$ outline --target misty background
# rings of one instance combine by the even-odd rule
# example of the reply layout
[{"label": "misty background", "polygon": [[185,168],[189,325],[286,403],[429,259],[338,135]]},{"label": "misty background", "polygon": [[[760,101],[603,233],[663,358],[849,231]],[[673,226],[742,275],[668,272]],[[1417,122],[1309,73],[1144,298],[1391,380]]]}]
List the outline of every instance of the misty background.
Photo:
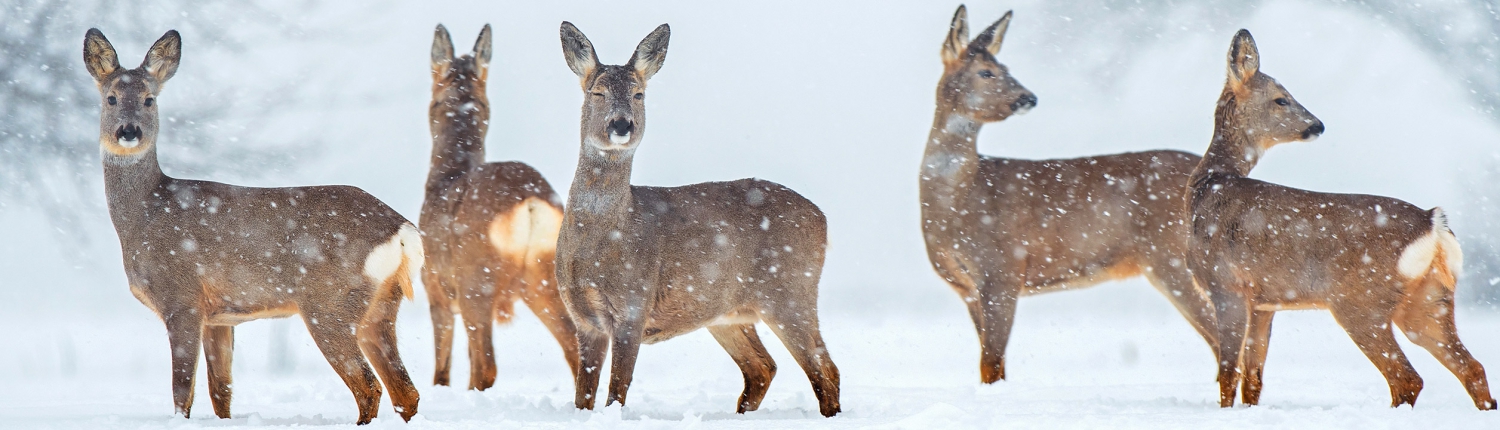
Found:
[{"label": "misty background", "polygon": [[[431,86],[428,60],[434,25],[446,24],[460,53],[467,51],[484,23],[494,26],[494,54],[488,83],[492,114],[487,151],[491,160],[521,160],[538,168],[558,190],[567,190],[577,158],[580,89],[562,59],[557,34],[559,21],[571,20],[591,39],[604,64],[621,64],[656,24],[671,23],[673,36],[665,65],[647,90],[648,131],[634,162],[634,184],[675,185],[754,176],[786,184],[818,204],[829,216],[831,245],[822,285],[822,319],[946,316],[964,312],[956,296],[930,270],[918,229],[917,174],[941,68],[938,52],[957,2],[904,1],[616,2],[366,2],[358,6],[315,1],[195,2],[0,0],[0,261],[0,338],[21,347],[0,353],[0,379],[74,374],[90,332],[76,324],[155,319],[125,286],[118,243],[106,212],[97,146],[98,95],[80,60],[83,33],[98,26],[113,43],[124,66],[135,67],[152,41],[171,28],[183,33],[182,66],[161,95],[161,164],[167,175],[253,186],[347,184],[361,187],[416,220],[431,146],[426,118]],[[1258,40],[1264,72],[1276,78],[1329,127],[1319,141],[1279,146],[1264,158],[1252,177],[1316,191],[1378,194],[1448,210],[1467,257],[1458,292],[1467,312],[1496,312],[1500,289],[1500,0],[1438,0],[1429,2],[1301,0],[1239,1],[1110,0],[1063,2],[1025,1],[969,2],[971,28],[982,28],[1013,8],[1016,14],[998,58],[1040,101],[1031,113],[985,127],[978,146],[982,154],[1029,158],[1069,157],[1163,148],[1203,153],[1211,135],[1214,104],[1222,88],[1227,44],[1237,28],[1248,28]],[[287,343],[288,320],[279,320],[241,336],[242,345],[270,343],[273,368],[279,347],[317,356],[310,343]],[[424,293],[403,308],[404,323],[420,334],[426,325]],[[166,352],[156,350],[142,366],[165,366]],[[429,354],[430,340],[417,340],[416,354]]]}]

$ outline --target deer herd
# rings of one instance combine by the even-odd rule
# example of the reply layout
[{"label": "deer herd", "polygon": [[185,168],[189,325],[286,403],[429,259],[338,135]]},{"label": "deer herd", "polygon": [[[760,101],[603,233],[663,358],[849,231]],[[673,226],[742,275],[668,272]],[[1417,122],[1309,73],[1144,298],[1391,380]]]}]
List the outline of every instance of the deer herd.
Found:
[{"label": "deer herd", "polygon": [[[99,137],[109,212],[119,236],[130,292],[166,324],[172,364],[172,394],[177,413],[190,416],[200,352],[205,357],[211,403],[217,417],[230,418],[234,325],[251,320],[300,315],[317,346],[354,395],[360,425],[376,418],[384,387],[397,414],[408,420],[418,412],[419,395],[397,351],[395,319],[418,276],[427,294],[435,333],[435,385],[449,385],[456,314],[467,340],[470,389],[485,390],[497,382],[492,326],[512,319],[515,301],[522,301],[555,336],[574,378],[574,407],[593,410],[607,351],[611,355],[607,404],[625,403],[639,347],[705,328],[739,366],[746,384],[735,409],[740,413],[757,410],[777,369],[755,326],[764,321],[808,377],[823,417],[840,413],[840,374],[819,332],[818,287],[827,248],[827,219],[818,206],[786,186],[755,178],[667,187],[631,185],[632,162],[646,130],[644,96],[649,81],[665,63],[671,29],[664,23],[644,38],[624,65],[602,64],[589,39],[570,22],[561,23],[562,56],[583,90],[577,169],[565,201],[536,169],[521,162],[485,162],[485,140],[491,112],[485,85],[492,55],[490,26],[485,25],[471,51],[458,55],[446,28],[437,26],[432,47],[431,160],[420,216],[415,224],[368,193],[350,186],[255,188],[167,177],[157,162],[158,96],[179,66],[182,39],[170,30],[151,47],[140,67],[122,68],[111,44],[97,28],[87,31],[82,57],[102,96]],[[921,229],[932,267],[966,304],[980,341],[979,379],[986,385],[1005,378],[1005,352],[1020,297],[1142,276],[1164,295],[1199,333],[1217,360],[1220,407],[1258,404],[1272,318],[1277,310],[1327,309],[1388,381],[1393,406],[1414,404],[1423,384],[1394,339],[1395,327],[1458,376],[1478,409],[1496,409],[1483,368],[1457,337],[1453,298],[1463,255],[1440,207],[1426,210],[1389,197],[1309,192],[1247,177],[1265,151],[1281,143],[1313,140],[1325,125],[1261,68],[1251,33],[1241,29],[1230,42],[1225,86],[1215,108],[1213,136],[1204,155],[1159,150],[1044,161],[991,157],[976,152],[979,128],[1031,110],[1039,100],[997,60],[1012,14],[1008,13],[970,39],[966,10],[960,5],[942,44],[936,110],[920,168]]]}]

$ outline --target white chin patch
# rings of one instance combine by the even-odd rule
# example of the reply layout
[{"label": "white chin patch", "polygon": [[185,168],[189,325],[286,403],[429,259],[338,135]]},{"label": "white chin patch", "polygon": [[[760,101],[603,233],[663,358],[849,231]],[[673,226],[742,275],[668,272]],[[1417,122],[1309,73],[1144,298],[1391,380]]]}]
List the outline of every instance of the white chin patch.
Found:
[{"label": "white chin patch", "polygon": [[609,142],[615,145],[623,145],[629,142],[632,136],[628,133],[624,135],[620,135],[612,133],[608,133]]},{"label": "white chin patch", "polygon": [[1029,112],[1032,108],[1033,107],[1024,107],[1019,109],[1018,109],[1013,112],[1013,116],[1016,116],[1023,115]]},{"label": "white chin patch", "polygon": [[1320,137],[1320,133],[1319,135],[1312,135],[1303,140],[1305,142],[1312,142],[1316,140]]},{"label": "white chin patch", "polygon": [[126,148],[132,148],[137,147],[140,143],[140,139],[133,139],[129,140],[121,139],[117,141],[119,146]]}]

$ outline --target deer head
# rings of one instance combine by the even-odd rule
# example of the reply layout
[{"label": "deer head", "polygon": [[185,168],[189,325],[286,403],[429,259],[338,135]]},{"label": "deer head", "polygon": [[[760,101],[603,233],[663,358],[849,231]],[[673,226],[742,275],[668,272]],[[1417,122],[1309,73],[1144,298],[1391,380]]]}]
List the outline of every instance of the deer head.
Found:
[{"label": "deer head", "polygon": [[670,30],[668,24],[662,24],[641,41],[629,61],[623,66],[601,65],[592,45],[585,35],[569,22],[563,22],[560,31],[565,58],[571,70],[578,76],[585,95],[585,101],[582,108],[581,131],[584,144],[599,151],[631,150],[637,146],[644,132],[644,93],[647,81],[662,67],[667,52]]},{"label": "deer head", "polygon": [[1224,92],[1220,100],[1221,120],[1235,125],[1237,129],[1244,132],[1255,149],[1262,152],[1277,144],[1314,139],[1325,130],[1323,123],[1292,97],[1289,92],[1271,77],[1259,71],[1259,56],[1255,41],[1247,30],[1242,29],[1234,36],[1228,56],[1228,76]]},{"label": "deer head", "polygon": [[938,86],[938,100],[940,105],[946,105],[955,112],[978,122],[995,122],[1026,112],[1037,104],[1037,97],[1009,74],[1007,67],[996,60],[995,56],[1000,49],[1012,15],[1009,11],[970,42],[968,38],[968,27],[965,7],[961,5],[954,15],[942,52],[944,75]]},{"label": "deer head", "polygon": [[99,29],[89,29],[86,35],[83,55],[85,65],[100,91],[102,107],[100,126],[100,145],[103,150],[120,157],[133,158],[148,151],[154,146],[159,128],[158,112],[155,101],[165,83],[176,73],[181,55],[181,41],[179,33],[174,30],[167,31],[150,49],[141,65],[133,69],[123,69],[119,64],[116,51]]},{"label": "deer head", "polygon": [[488,119],[488,106],[485,88],[488,69],[492,54],[491,43],[491,27],[487,24],[483,27],[471,52],[456,56],[449,33],[443,25],[439,24],[435,30],[432,51],[433,99],[435,103],[446,103],[459,107],[457,114],[470,114],[483,111],[482,117]]}]

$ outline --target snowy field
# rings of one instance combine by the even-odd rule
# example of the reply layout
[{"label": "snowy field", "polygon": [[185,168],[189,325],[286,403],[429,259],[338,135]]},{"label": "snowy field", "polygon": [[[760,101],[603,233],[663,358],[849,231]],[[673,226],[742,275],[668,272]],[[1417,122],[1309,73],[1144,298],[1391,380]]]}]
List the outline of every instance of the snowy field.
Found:
[{"label": "snowy field", "polygon": [[[635,184],[672,185],[755,176],[787,184],[828,212],[831,245],[821,290],[823,336],[842,375],[842,415],[822,418],[806,377],[768,329],[760,332],[780,370],[759,412],[733,414],[743,380],[736,366],[704,330],[642,349],[627,407],[575,412],[571,380],[555,341],[526,310],[496,334],[499,375],[494,389],[468,392],[464,338],[455,343],[454,388],[432,387],[433,353],[425,293],[404,304],[398,323],[401,353],[422,395],[419,415],[404,424],[386,402],[371,428],[846,428],[1439,429],[1500,428],[1500,412],[1476,410],[1456,379],[1424,350],[1399,340],[1426,384],[1416,407],[1391,408],[1383,377],[1325,311],[1280,312],[1276,319],[1260,407],[1219,409],[1211,351],[1168,303],[1140,279],[1022,299],[1007,356],[1007,380],[989,386],[978,383],[978,339],[958,297],[934,275],[922,247],[917,208],[917,168],[933,114],[933,89],[941,72],[938,51],[957,2],[772,0],[734,3],[683,1],[651,2],[387,2],[358,11],[341,4],[281,13],[305,31],[267,43],[251,37],[241,50],[216,49],[199,34],[185,31],[182,67],[158,103],[168,117],[194,101],[223,100],[275,112],[252,126],[216,130],[214,145],[279,145],[298,140],[314,147],[276,164],[185,173],[178,124],[164,123],[161,162],[167,175],[259,186],[348,184],[360,186],[415,220],[428,161],[429,55],[433,25],[445,23],[462,53],[485,23],[494,25],[489,159],[527,161],[565,191],[577,162],[579,89],[559,54],[557,23],[568,19],[589,35],[605,64],[623,63],[642,36],[664,21],[672,25],[671,51],[646,100],[651,125],[635,160]],[[983,128],[980,153],[1027,158],[1067,157],[1161,148],[1203,153],[1210,138],[1214,103],[1224,83],[1224,55],[1235,29],[1250,28],[1263,55],[1262,67],[1327,124],[1329,131],[1314,143],[1284,145],[1268,153],[1252,177],[1314,190],[1378,194],[1450,210],[1459,239],[1469,246],[1472,173],[1500,159],[1500,122],[1481,110],[1447,65],[1388,22],[1336,1],[1306,0],[1171,2],[1156,18],[1129,8],[1133,1],[1059,2],[1021,0],[967,2],[974,33],[1013,8],[1016,15],[998,59],[1041,100],[1032,113]],[[234,418],[214,419],[201,366],[192,420],[172,416],[166,329],[128,293],[102,190],[92,189],[72,209],[80,225],[58,226],[39,210],[0,200],[0,204],[0,429],[355,428],[354,399],[323,358],[298,320],[254,321],[236,329]],[[1459,308],[1458,333],[1500,386],[1500,312],[1491,305]],[[148,14],[149,39],[127,40],[105,27],[126,65],[136,65],[154,37],[188,19],[239,30],[241,19]],[[92,22],[74,22],[67,50],[74,51]],[[284,94],[284,105],[258,106],[257,92]],[[1470,276],[1460,280],[1460,297],[1489,280]],[[64,229],[84,232],[88,241],[65,242]],[[98,158],[80,161],[97,182]],[[1106,15],[1092,12],[1102,4],[1122,8]],[[1151,28],[1121,37],[1116,29]],[[80,139],[91,158],[95,142]]]},{"label": "snowy field", "polygon": [[[1275,323],[1261,407],[1219,409],[1211,353],[1168,304],[1143,282],[1133,281],[1022,300],[1008,357],[1007,380],[988,386],[978,383],[976,335],[955,298],[949,308],[924,317],[872,317],[850,309],[824,310],[824,335],[843,376],[843,413],[832,419],[820,417],[809,384],[786,351],[763,326],[760,331],[780,369],[760,410],[739,416],[732,411],[743,382],[736,366],[704,330],[642,349],[628,406],[581,412],[573,410],[571,383],[557,346],[534,317],[522,311],[512,326],[497,331],[500,375],[494,388],[482,393],[429,385],[432,369],[431,338],[424,302],[406,306],[399,329],[402,353],[423,396],[418,416],[404,425],[386,402],[372,428],[454,429],[505,428],[851,428],[906,429],[937,428],[1316,428],[1331,429],[1496,428],[1500,414],[1475,410],[1456,379],[1423,350],[1402,340],[1404,349],[1427,384],[1415,408],[1389,408],[1388,390],[1381,376],[1325,312],[1280,312]],[[213,419],[201,368],[193,419],[172,417],[165,331],[144,308],[133,317],[0,332],[0,344],[16,347],[0,356],[0,428],[57,429],[352,428],[356,414],[352,396],[322,358],[300,324],[262,321],[244,324],[236,332],[234,419]],[[1500,356],[1500,315],[1460,310],[1459,330],[1477,358],[1491,367],[1491,385]],[[266,354],[273,330],[288,330],[294,362],[278,371]],[[70,357],[66,376],[56,370],[60,353]],[[455,385],[467,382],[467,373],[455,372]],[[467,369],[460,353],[454,369]]]}]

